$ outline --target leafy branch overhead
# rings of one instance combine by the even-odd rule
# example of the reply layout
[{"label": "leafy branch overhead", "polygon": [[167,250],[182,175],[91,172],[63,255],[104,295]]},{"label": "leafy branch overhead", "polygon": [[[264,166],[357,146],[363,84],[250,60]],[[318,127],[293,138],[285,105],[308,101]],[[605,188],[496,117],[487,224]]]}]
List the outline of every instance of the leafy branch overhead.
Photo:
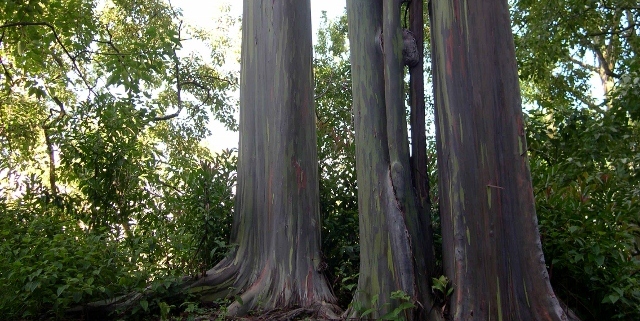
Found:
[{"label": "leafy branch overhead", "polygon": [[[512,320],[640,320],[640,58],[640,7],[636,0],[543,1],[525,0],[450,1],[368,0],[324,1],[317,4],[348,8],[340,16],[322,12],[317,22],[310,1],[213,1],[200,8],[191,1],[144,0],[0,0],[0,258],[0,314],[5,320],[78,319],[222,319],[249,314],[249,318],[279,319]],[[238,149],[215,150],[206,145],[227,139],[212,129],[214,120],[240,135]],[[208,20],[193,17],[193,10],[204,12]],[[244,5],[242,20],[233,16]]]}]

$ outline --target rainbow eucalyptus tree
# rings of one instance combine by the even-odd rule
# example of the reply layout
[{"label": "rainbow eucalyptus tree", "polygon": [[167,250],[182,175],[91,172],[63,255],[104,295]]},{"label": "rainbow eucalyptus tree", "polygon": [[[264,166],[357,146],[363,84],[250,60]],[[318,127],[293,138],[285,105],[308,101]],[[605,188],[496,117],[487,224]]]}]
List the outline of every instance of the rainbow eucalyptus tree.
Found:
[{"label": "rainbow eucalyptus tree", "polygon": [[[425,319],[428,312],[434,312],[430,294],[427,256],[432,246],[430,239],[428,214],[420,213],[421,202],[417,199],[412,179],[403,89],[403,45],[405,41],[400,24],[400,0],[374,1],[348,0],[347,5],[348,29],[351,54],[353,104],[356,138],[356,154],[360,235],[360,270],[358,286],[352,306],[351,316],[366,315],[370,317],[399,316],[409,319]],[[412,304],[419,309],[404,309]]]},{"label": "rainbow eucalyptus tree", "polygon": [[567,320],[566,315],[555,296],[550,284],[541,247],[528,162],[514,45],[507,0],[453,1],[433,1],[431,11],[431,32],[438,160],[440,207],[443,241],[443,261],[445,274],[451,279],[454,291],[448,302],[448,310],[452,320]]},{"label": "rainbow eucalyptus tree", "polygon": [[[229,307],[229,315],[239,315],[251,310],[270,310],[297,306],[306,308],[331,307],[335,299],[321,271],[318,170],[312,73],[311,17],[309,0],[297,0],[261,1],[245,0],[243,4],[240,103],[240,134],[237,194],[231,241],[238,245],[228,256],[192,285],[190,291],[201,296],[204,301],[231,295],[239,295],[240,299]],[[329,314],[332,309],[322,309]]]}]

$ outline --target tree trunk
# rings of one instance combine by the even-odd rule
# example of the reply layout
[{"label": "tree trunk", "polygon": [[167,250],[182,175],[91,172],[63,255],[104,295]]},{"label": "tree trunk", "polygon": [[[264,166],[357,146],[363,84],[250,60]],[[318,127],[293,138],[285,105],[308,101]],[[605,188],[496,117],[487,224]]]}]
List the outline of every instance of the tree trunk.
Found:
[{"label": "tree trunk", "polygon": [[[400,27],[400,1],[370,1],[348,0],[347,9],[353,85],[353,108],[356,136],[356,154],[360,235],[360,268],[359,281],[350,316],[372,313],[366,317],[378,318],[388,313],[400,312],[407,319],[426,319],[432,305],[429,293],[427,271],[424,254],[431,245],[424,242],[416,205],[416,200],[411,178],[406,120],[403,96],[402,35]],[[392,299],[392,293],[396,291],[402,291],[420,308],[416,311],[412,309],[403,310],[400,305],[402,300]]]},{"label": "tree trunk", "polygon": [[429,176],[427,164],[426,115],[424,87],[424,61],[423,57],[424,49],[424,4],[423,0],[410,1],[409,8],[409,20],[410,30],[415,38],[419,57],[419,64],[409,68],[410,78],[410,104],[411,112],[410,116],[411,132],[411,166],[413,185],[417,198],[417,205],[420,230],[426,244],[431,244],[426,248],[425,259],[427,266],[427,275],[431,277],[435,276],[436,262],[433,244],[433,232],[431,220],[431,204],[429,186]]},{"label": "tree trunk", "polygon": [[509,19],[509,9],[507,0],[467,1],[432,1],[432,45],[440,194],[440,208],[444,248],[444,266],[446,274],[453,282],[454,291],[449,301],[451,320],[564,320],[566,316],[558,302],[550,285],[541,247],[529,169],[513,40]]},{"label": "tree trunk", "polygon": [[232,253],[192,286],[191,291],[203,295],[204,300],[237,293],[242,298],[230,306],[229,315],[240,315],[250,310],[268,310],[298,306],[308,308],[336,301],[319,267],[321,263],[318,173],[312,75],[311,71],[312,55],[310,1],[306,0],[259,1],[245,0],[243,12],[241,70],[239,163],[232,240],[238,246]]}]

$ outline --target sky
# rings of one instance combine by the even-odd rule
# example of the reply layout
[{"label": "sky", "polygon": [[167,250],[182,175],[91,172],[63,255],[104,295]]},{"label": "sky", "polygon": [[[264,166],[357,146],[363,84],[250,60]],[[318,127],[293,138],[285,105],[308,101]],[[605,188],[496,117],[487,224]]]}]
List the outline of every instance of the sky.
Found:
[{"label": "sky", "polygon": [[[230,15],[240,17],[242,13],[242,1],[236,0],[172,0],[171,4],[175,7],[182,9],[183,18],[186,23],[211,30],[217,30],[219,27],[216,22],[216,18],[220,16],[222,11],[220,8],[226,5],[230,5]],[[233,132],[226,130],[222,124],[215,120],[211,120],[209,127],[212,133],[212,135],[202,143],[210,148],[212,152],[217,152],[223,149],[233,148],[237,148],[239,139],[237,132]],[[345,12],[346,0],[311,0],[311,9],[314,43],[322,11],[326,11],[329,19],[335,18],[341,15]],[[204,57],[209,57],[209,51],[207,47],[201,44],[187,42],[184,45],[184,49],[198,52]],[[592,95],[597,98],[602,97],[602,87],[599,79],[595,73],[592,79]],[[236,36],[239,41],[240,34]]]},{"label": "sky", "polygon": [[[222,6],[230,5],[230,15],[240,17],[242,13],[242,1],[222,0],[172,0],[172,5],[181,9],[184,21],[188,24],[211,30],[218,29],[216,19],[220,14]],[[226,130],[222,124],[212,119],[209,128],[213,134],[202,143],[214,152],[230,148],[237,148],[239,139],[237,132],[233,132]],[[322,12],[326,10],[328,19],[335,18],[343,14],[346,6],[346,0],[311,0],[311,8],[314,42]],[[185,43],[184,48],[188,51],[195,51],[204,57],[209,57],[209,52],[206,46],[195,43],[191,44]],[[239,33],[236,37],[240,37]]]}]

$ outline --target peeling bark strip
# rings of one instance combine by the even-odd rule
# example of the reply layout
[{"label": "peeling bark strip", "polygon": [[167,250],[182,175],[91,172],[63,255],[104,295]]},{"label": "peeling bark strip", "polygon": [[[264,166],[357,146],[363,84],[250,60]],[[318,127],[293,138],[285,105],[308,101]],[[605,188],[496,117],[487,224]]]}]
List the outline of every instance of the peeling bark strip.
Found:
[{"label": "peeling bark strip", "polygon": [[408,139],[403,94],[403,35],[400,26],[400,0],[395,0],[347,0],[347,10],[353,86],[353,108],[356,136],[356,154],[360,235],[360,274],[352,308],[348,315],[354,317],[371,307],[374,312],[366,317],[378,318],[398,307],[401,302],[391,299],[391,292],[402,291],[411,297],[418,309],[403,311],[405,320],[427,319],[426,313],[432,307],[425,258],[426,249],[433,246],[424,241],[422,227],[417,208],[410,169]]},{"label": "peeling bark strip", "polygon": [[231,242],[239,245],[231,254],[191,287],[191,292],[202,294],[205,301],[230,294],[239,294],[242,300],[234,303],[229,307],[229,315],[241,315],[250,310],[268,310],[293,307],[318,308],[331,315],[335,299],[320,269],[320,226],[318,174],[312,75],[311,71],[312,55],[310,1],[305,0],[243,1],[240,112],[240,137],[237,194]]},{"label": "peeling bark strip", "polygon": [[522,123],[521,103],[513,40],[509,19],[507,0],[490,0],[478,1],[452,0],[448,1],[433,1],[431,14],[434,85],[440,192],[440,206],[442,225],[445,274],[453,281],[454,292],[450,300],[450,312],[452,320],[565,320],[566,316],[554,295],[548,279],[539,236]]}]

